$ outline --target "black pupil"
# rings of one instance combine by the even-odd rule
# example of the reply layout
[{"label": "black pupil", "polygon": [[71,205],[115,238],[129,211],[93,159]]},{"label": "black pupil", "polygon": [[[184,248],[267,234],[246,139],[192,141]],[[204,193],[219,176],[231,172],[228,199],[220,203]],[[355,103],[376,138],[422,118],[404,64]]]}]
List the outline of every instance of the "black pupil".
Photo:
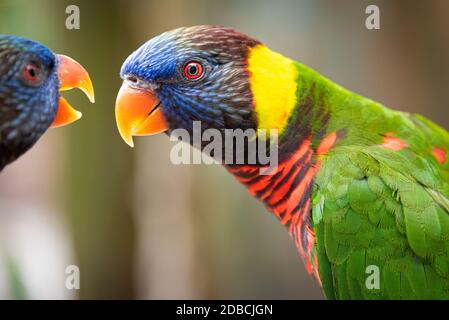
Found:
[{"label": "black pupil", "polygon": [[190,65],[188,69],[189,75],[192,75],[193,76],[197,74],[198,72],[198,67],[196,65],[192,64],[193,65]]},{"label": "black pupil", "polygon": [[28,71],[30,76],[33,78],[36,77],[36,71],[34,67],[29,67]]}]

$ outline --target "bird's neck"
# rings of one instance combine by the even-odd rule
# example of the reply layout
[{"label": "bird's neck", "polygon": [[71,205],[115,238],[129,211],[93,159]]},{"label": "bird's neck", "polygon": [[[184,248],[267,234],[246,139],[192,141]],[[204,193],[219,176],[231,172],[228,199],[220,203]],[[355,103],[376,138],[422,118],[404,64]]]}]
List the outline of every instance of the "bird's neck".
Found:
[{"label": "bird's neck", "polygon": [[[260,165],[227,165],[231,172],[242,182],[248,185],[250,192],[263,201],[280,217],[284,224],[289,224],[293,217],[278,207],[279,201],[287,197],[291,203],[297,201],[291,199],[295,187],[302,184],[308,185],[316,173],[317,155],[325,152],[335,144],[337,140],[343,138],[345,134],[345,128],[331,122],[338,114],[340,109],[360,108],[351,103],[353,93],[332,82],[311,69],[299,63],[274,52],[261,44],[249,50],[248,61],[249,81],[253,96],[253,106],[257,122],[257,131],[266,130],[266,136],[270,136],[272,130],[277,132],[278,141],[277,145],[278,165],[271,175],[261,175]],[[303,186],[305,198],[299,197],[298,202],[302,207],[307,200],[308,188]]]},{"label": "bird's neck", "polygon": [[56,112],[58,95],[51,99],[51,95],[35,94],[31,94],[18,87],[13,87],[22,94],[16,96],[32,96],[25,100],[17,100],[9,90],[9,86],[4,86],[4,91],[0,91],[0,171],[8,164],[17,159],[34,145],[41,136],[49,127],[53,119]]},{"label": "bird's neck", "polygon": [[310,214],[311,200],[314,179],[320,167],[320,155],[326,153],[337,141],[345,136],[345,128],[330,127],[330,121],[336,109],[335,104],[341,107],[347,104],[349,108],[355,107],[348,104],[353,94],[323,77],[309,68],[273,52],[262,46],[250,54],[248,69],[250,73],[250,82],[253,93],[254,107],[257,117],[258,129],[275,129],[279,131],[278,152],[279,165],[268,175],[261,175],[260,165],[238,165],[228,166],[228,170],[241,182],[245,184],[251,194],[261,200],[289,230],[310,272],[317,274],[311,252],[314,242],[314,234]]}]

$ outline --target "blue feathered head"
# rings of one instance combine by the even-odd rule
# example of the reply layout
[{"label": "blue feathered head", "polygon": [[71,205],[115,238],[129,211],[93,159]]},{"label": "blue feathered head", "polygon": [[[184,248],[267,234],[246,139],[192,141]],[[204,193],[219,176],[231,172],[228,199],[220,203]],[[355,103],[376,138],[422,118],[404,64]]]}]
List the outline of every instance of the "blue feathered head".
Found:
[{"label": "blue feathered head", "polygon": [[133,145],[132,136],[150,134],[182,128],[192,132],[193,121],[201,121],[203,130],[210,128],[223,129],[247,129],[256,127],[252,105],[252,95],[248,79],[247,58],[249,49],[260,43],[246,35],[229,28],[210,26],[195,26],[182,28],[161,34],[144,44],[127,58],[122,67],[121,73],[124,83],[117,99],[116,112],[117,123],[122,136],[128,144]]}]

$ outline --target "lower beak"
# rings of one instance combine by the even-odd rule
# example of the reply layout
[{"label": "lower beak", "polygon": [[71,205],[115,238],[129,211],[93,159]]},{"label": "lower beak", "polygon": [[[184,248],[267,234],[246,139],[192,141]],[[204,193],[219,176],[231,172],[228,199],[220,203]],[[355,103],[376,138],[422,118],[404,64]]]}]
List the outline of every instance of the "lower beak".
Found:
[{"label": "lower beak", "polygon": [[154,94],[148,90],[135,88],[130,86],[124,82],[121,87],[117,97],[115,110],[118,129],[122,138],[130,147],[134,147],[133,136],[142,136],[160,133],[166,131],[168,128],[167,124],[160,107],[160,102]]},{"label": "lower beak", "polygon": [[[58,75],[60,82],[60,91],[66,91],[74,88],[78,88],[86,94],[92,104],[95,102],[93,85],[87,71],[77,62],[71,58],[63,55],[57,55],[58,59]],[[67,125],[81,118],[82,114],[76,110],[62,97],[60,97],[56,116],[50,128],[54,128]]]}]

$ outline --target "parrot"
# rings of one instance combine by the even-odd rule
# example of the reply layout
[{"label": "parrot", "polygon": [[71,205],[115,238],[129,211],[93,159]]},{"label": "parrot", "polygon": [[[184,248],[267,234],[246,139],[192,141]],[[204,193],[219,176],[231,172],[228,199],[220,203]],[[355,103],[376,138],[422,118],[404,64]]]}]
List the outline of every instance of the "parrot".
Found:
[{"label": "parrot", "polygon": [[287,229],[309,273],[318,283],[327,299],[399,300],[404,299],[449,299],[449,164],[447,153],[449,146],[449,132],[423,116],[394,110],[342,87],[311,68],[270,49],[262,42],[228,27],[200,25],[180,28],[160,34],[144,43],[125,60],[119,72],[123,82],[116,99],[115,112],[118,131],[125,142],[132,147],[133,137],[164,133],[169,134],[180,128],[192,133],[193,121],[201,121],[201,130],[212,128],[221,131],[231,129],[277,130],[278,165],[271,174],[262,176],[259,163],[224,164],[227,170],[273,213]]},{"label": "parrot", "polygon": [[81,89],[88,97],[91,102],[95,101],[94,91],[92,82],[86,70],[77,62],[68,56],[55,54],[47,47],[31,40],[12,35],[0,35],[0,172],[7,165],[17,159],[32,147],[45,132],[49,128],[55,128],[69,124],[79,119],[82,114],[71,106],[64,98],[60,96],[60,92],[76,88]]}]

